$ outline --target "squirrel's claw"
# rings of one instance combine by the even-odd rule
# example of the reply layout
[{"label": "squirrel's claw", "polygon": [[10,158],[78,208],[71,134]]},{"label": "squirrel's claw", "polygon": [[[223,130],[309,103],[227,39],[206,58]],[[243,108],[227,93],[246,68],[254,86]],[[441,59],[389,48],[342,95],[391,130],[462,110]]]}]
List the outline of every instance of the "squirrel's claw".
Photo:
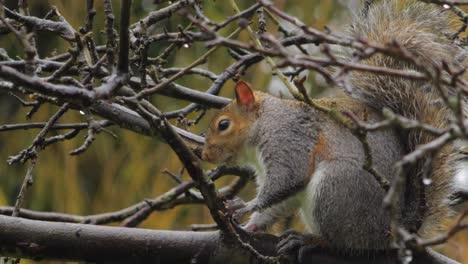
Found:
[{"label": "squirrel's claw", "polygon": [[235,215],[237,211],[245,207],[246,205],[246,203],[241,199],[237,197],[233,199],[225,201],[225,205],[227,210],[230,215]]},{"label": "squirrel's claw", "polygon": [[316,236],[312,234],[306,234],[293,230],[287,230],[280,235],[280,240],[277,246],[277,251],[279,256],[293,262],[303,263],[302,259],[303,260],[307,252],[312,250],[316,250],[324,247],[324,241]]},{"label": "squirrel's claw", "polygon": [[277,245],[277,249],[278,255],[295,263],[298,259],[298,254],[300,249],[305,245],[304,240],[301,233],[298,232],[293,230],[288,230],[286,231],[280,235],[280,240],[278,244]]},{"label": "squirrel's claw", "polygon": [[253,211],[253,207],[250,202],[246,204],[245,205],[244,207],[239,209],[235,211],[234,216],[233,214],[234,218],[235,218],[239,220],[243,218],[246,214],[251,212]]},{"label": "squirrel's claw", "polygon": [[253,212],[256,205],[255,200],[246,203],[242,200],[239,198],[234,198],[236,199],[229,200],[225,202],[226,208],[227,208],[229,213],[232,214],[235,219],[239,221],[248,213]]}]

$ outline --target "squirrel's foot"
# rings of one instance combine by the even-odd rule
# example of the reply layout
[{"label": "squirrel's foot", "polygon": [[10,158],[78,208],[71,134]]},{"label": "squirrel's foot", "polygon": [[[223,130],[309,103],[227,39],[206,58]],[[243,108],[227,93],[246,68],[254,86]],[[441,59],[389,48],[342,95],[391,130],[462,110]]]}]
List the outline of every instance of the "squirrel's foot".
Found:
[{"label": "squirrel's foot", "polygon": [[280,241],[277,245],[277,251],[279,256],[293,262],[303,263],[303,260],[307,252],[312,250],[316,250],[327,247],[324,240],[317,236],[309,233],[301,233],[297,231],[293,230],[287,230],[280,235]]}]

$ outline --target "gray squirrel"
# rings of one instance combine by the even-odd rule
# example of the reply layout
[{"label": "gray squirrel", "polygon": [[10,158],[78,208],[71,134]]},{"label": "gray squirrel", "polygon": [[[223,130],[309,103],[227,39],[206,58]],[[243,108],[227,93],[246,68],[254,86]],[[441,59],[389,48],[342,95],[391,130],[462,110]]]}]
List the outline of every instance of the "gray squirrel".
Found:
[{"label": "gray squirrel", "polygon": [[[247,163],[256,165],[258,191],[255,198],[238,211],[240,215],[251,211],[251,216],[245,227],[249,231],[263,231],[279,220],[294,215],[299,210],[304,224],[313,237],[313,241],[341,251],[385,250],[389,248],[392,236],[389,213],[382,206],[385,191],[371,174],[363,168],[365,157],[362,145],[350,130],[325,113],[299,101],[276,98],[263,92],[255,91],[245,81],[238,81],[235,88],[236,98],[216,115],[208,128],[205,145],[202,154],[203,159],[213,163],[243,164]],[[463,67],[463,62],[454,62],[464,51],[446,36],[453,34],[447,12],[438,6],[411,0],[402,5],[400,1],[382,0],[372,4],[365,15],[357,16],[350,28],[350,35],[380,45],[395,41],[412,54],[424,65],[439,64],[443,61]],[[400,115],[429,124],[437,128],[447,128],[450,112],[445,105],[437,102],[440,97],[436,89],[430,83],[385,75],[378,75],[363,71],[354,71],[349,74],[353,94],[338,97],[314,100],[319,105],[352,112],[358,117],[370,123],[382,120],[381,109],[388,108]],[[458,165],[458,153],[454,144],[447,144],[430,159],[422,159],[409,169],[409,180],[399,202],[401,222],[414,229],[423,237],[434,231],[442,219],[450,215],[449,198],[453,191],[452,181]],[[430,142],[434,136],[419,129],[404,131],[388,129],[368,132],[368,141],[376,170],[384,174],[390,182],[396,174],[395,163],[418,146]],[[368,65],[410,70],[418,70],[414,65],[381,53],[359,61]],[[411,183],[421,184],[423,169],[433,181],[420,192],[411,188]]]}]

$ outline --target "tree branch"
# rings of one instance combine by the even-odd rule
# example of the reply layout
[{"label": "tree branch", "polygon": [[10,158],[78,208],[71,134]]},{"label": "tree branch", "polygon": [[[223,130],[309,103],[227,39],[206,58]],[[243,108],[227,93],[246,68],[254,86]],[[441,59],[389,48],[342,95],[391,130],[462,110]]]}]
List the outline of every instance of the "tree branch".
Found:
[{"label": "tree branch", "polygon": [[[111,227],[30,220],[5,216],[0,216],[0,254],[7,256],[29,258],[36,260],[49,259],[74,261],[128,263],[189,263],[194,260],[198,263],[248,263],[253,259],[249,252],[225,243],[219,232],[165,231],[133,228]],[[376,256],[371,259],[367,257],[342,257],[322,252],[306,252],[307,263],[352,264],[380,263],[384,264],[397,263],[396,259],[394,254]],[[275,255],[275,249],[278,239],[275,235],[257,234],[249,242],[264,255],[271,256]],[[413,263],[418,264],[452,264],[457,263],[431,251],[416,254]]]}]

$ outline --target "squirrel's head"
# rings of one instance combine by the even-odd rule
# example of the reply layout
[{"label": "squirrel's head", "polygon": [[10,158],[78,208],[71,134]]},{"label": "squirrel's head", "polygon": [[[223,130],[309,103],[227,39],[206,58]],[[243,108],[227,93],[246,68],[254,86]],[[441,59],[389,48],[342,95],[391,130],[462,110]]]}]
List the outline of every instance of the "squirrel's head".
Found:
[{"label": "squirrel's head", "polygon": [[221,110],[213,119],[208,129],[206,137],[206,142],[202,154],[203,160],[216,164],[221,163],[231,163],[236,161],[237,155],[244,146],[249,135],[250,129],[258,114],[260,99],[258,92],[253,92],[248,83],[244,81],[237,81],[235,88],[236,99]]}]

